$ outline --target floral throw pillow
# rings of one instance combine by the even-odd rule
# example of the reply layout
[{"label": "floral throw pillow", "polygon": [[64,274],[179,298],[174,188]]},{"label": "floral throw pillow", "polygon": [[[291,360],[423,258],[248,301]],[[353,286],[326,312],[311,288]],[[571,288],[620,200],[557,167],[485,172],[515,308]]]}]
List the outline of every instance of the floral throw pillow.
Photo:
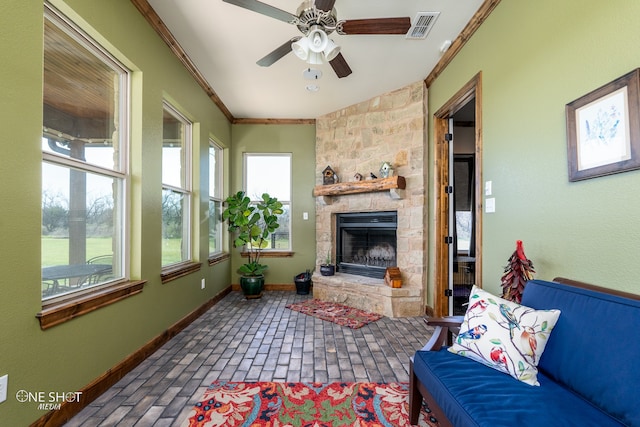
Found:
[{"label": "floral throw pillow", "polygon": [[560,314],[560,310],[537,310],[500,298],[474,286],[471,292],[467,309],[459,334],[448,351],[475,360],[524,382],[539,387],[537,366],[551,332],[555,325]]}]

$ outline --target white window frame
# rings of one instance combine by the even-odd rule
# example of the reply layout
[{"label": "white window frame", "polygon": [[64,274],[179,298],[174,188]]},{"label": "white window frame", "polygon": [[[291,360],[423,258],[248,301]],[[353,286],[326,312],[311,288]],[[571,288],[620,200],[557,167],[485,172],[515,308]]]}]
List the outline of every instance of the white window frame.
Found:
[{"label": "white window frame", "polygon": [[162,269],[171,268],[186,263],[191,262],[193,258],[193,252],[192,248],[193,242],[192,219],[193,194],[192,189],[192,169],[191,162],[193,139],[193,122],[190,120],[168,101],[163,100],[163,115],[166,111],[183,124],[184,133],[184,141],[183,154],[181,157],[181,163],[182,185],[177,185],[162,182],[162,191],[168,191],[182,195],[184,201],[184,205],[182,215],[182,233],[181,260],[162,265]]},{"label": "white window frame", "polygon": [[[289,157],[289,200],[284,200],[280,197],[278,197],[271,192],[267,191],[272,197],[276,197],[283,205],[283,207],[288,209],[289,213],[288,222],[289,233],[288,240],[288,248],[268,248],[263,250],[265,251],[280,252],[293,250],[292,221],[293,216],[292,207],[292,191],[293,193],[292,172],[293,168],[292,161],[292,153],[287,152],[277,153],[245,152],[243,155],[243,188],[248,197],[250,197],[252,202],[256,202],[260,201],[254,198],[252,194],[248,194],[248,181],[247,170],[248,172],[247,159],[250,157]],[[279,170],[274,170],[273,173],[278,174]]]},{"label": "white window frame", "polygon": [[[209,179],[209,218],[216,216],[216,211],[211,209],[211,204],[219,204],[220,214],[223,210],[224,194],[224,149],[217,143],[213,139],[209,139],[209,157],[215,156],[215,167],[211,168],[211,162],[209,162],[209,175],[215,177],[212,189],[212,179]],[[224,231],[222,218],[220,216],[216,218],[217,234],[216,245],[218,249],[212,252],[209,245],[209,256],[212,257],[218,256],[224,252]],[[211,227],[211,220],[209,224]]]},{"label": "white window frame", "polygon": [[[118,122],[118,147],[117,152],[118,158],[117,165],[113,169],[92,164],[82,160],[42,150],[42,164],[49,164],[72,170],[77,170],[84,173],[97,175],[112,179],[117,183],[118,188],[114,193],[119,199],[113,203],[119,207],[118,215],[119,225],[117,232],[112,235],[113,239],[119,242],[120,250],[113,252],[117,257],[112,260],[113,269],[118,271],[102,282],[52,296],[42,297],[42,306],[48,306],[76,298],[83,295],[99,292],[105,287],[120,283],[128,279],[130,272],[129,261],[130,247],[129,243],[130,217],[128,197],[130,184],[129,151],[130,97],[131,71],[79,27],[45,1],[44,6],[44,19],[53,24],[72,38],[119,75]],[[43,135],[53,130],[43,127]]]}]

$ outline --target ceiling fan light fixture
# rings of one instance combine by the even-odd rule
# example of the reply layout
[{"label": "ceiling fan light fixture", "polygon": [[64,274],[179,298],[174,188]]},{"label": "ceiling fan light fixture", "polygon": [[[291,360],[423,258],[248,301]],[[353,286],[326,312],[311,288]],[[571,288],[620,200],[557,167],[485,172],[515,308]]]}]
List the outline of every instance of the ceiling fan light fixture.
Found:
[{"label": "ceiling fan light fixture", "polygon": [[323,64],[323,54],[312,51],[310,51],[307,60],[308,63],[312,65],[318,65]]},{"label": "ceiling fan light fixture", "polygon": [[332,41],[334,40],[329,39],[326,47],[324,50],[324,54],[327,61],[330,61],[334,59],[340,52],[341,47],[337,45]]},{"label": "ceiling fan light fixture", "polygon": [[315,25],[308,34],[307,38],[309,42],[309,49],[314,52],[318,53],[323,52],[326,48],[328,44],[329,40],[327,35],[325,31],[321,28]]},{"label": "ceiling fan light fixture", "polygon": [[310,50],[309,47],[309,41],[306,37],[302,37],[298,41],[291,43],[291,48],[294,54],[299,58],[306,61],[309,57]]}]

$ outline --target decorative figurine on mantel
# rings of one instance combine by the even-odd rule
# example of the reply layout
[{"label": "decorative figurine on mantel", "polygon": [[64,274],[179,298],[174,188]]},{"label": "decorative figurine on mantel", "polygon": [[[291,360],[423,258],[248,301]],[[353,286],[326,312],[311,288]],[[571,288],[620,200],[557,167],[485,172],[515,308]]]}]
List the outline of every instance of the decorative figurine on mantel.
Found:
[{"label": "decorative figurine on mantel", "polygon": [[338,175],[335,172],[330,166],[327,166],[323,171],[323,183],[324,185],[328,185],[338,183],[339,179]]},{"label": "decorative figurine on mantel", "polygon": [[358,181],[362,181],[363,179],[363,178],[362,174],[358,173],[357,172],[354,176],[354,180],[358,182]]},{"label": "decorative figurine on mantel", "polygon": [[382,164],[379,171],[382,178],[387,178],[393,176],[394,171],[392,166],[391,163],[385,161]]}]

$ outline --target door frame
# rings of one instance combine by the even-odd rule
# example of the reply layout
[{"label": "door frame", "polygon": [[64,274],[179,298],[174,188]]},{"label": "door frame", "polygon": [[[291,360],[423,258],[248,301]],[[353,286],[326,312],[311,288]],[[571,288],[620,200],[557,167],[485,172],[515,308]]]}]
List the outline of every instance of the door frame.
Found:
[{"label": "door frame", "polygon": [[436,256],[435,263],[434,312],[435,316],[447,316],[449,308],[448,298],[445,294],[449,280],[449,252],[445,237],[453,234],[449,232],[448,209],[448,195],[445,191],[449,181],[449,165],[448,142],[445,137],[448,132],[448,120],[465,105],[475,98],[475,225],[475,284],[482,288],[482,208],[483,204],[482,189],[482,117],[481,100],[482,90],[481,83],[483,73],[479,72],[439,109],[434,113],[435,191],[436,196],[435,211],[435,224]]}]

